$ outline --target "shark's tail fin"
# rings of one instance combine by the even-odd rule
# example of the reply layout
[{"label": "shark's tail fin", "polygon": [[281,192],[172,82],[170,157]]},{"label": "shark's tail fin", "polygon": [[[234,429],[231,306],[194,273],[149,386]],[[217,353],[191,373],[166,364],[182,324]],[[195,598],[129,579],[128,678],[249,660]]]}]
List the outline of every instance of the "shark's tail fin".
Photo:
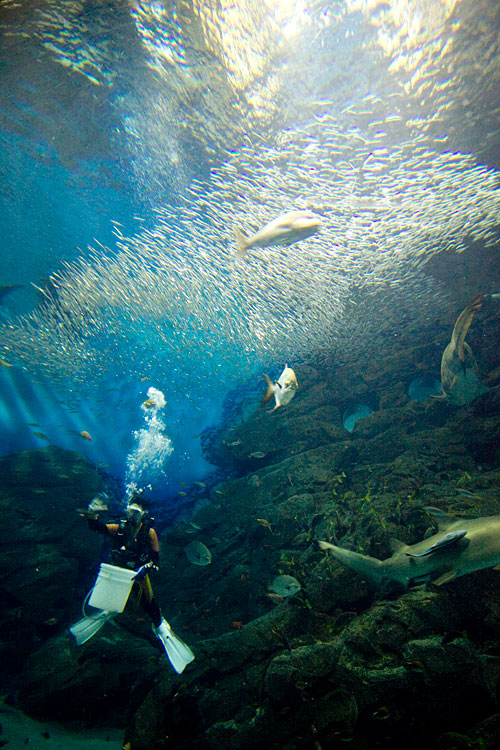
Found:
[{"label": "shark's tail fin", "polygon": [[378,587],[382,581],[383,575],[383,562],[375,558],[363,555],[347,549],[341,548],[324,541],[317,541],[320,549],[330,551],[343,565],[356,571],[373,585]]}]

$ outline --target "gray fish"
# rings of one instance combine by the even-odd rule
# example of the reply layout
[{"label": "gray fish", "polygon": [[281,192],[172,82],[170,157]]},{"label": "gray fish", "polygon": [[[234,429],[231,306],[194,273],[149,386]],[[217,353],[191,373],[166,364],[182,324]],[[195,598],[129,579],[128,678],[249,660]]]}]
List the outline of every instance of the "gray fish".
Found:
[{"label": "gray fish", "polygon": [[284,598],[297,594],[301,589],[301,583],[295,578],[288,575],[280,575],[275,577],[268,588],[272,592]]},{"label": "gray fish", "polygon": [[191,563],[200,566],[205,566],[210,564],[212,560],[212,556],[210,550],[202,543],[198,541],[193,541],[185,547],[185,553]]}]

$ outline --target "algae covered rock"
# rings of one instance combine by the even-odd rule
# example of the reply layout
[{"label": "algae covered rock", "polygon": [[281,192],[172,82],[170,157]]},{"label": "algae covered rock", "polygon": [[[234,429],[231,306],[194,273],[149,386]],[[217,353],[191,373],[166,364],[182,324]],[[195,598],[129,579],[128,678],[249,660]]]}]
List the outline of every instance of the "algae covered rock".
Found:
[{"label": "algae covered rock", "polygon": [[329,675],[333,676],[339,657],[341,647],[339,643],[319,643],[296,648],[289,652],[284,652],[273,658],[267,670],[265,680],[265,690],[270,699],[282,706],[302,700],[302,693],[312,682],[316,682],[321,678]]}]

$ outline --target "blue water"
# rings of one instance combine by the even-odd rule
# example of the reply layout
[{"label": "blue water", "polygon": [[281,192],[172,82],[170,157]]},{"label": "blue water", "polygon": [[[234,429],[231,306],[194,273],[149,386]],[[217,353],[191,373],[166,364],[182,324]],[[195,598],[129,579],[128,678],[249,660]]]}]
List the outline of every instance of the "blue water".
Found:
[{"label": "blue water", "polygon": [[[495,47],[498,10],[494,2],[461,3],[461,14],[447,5],[434,10],[417,1],[406,36],[398,12],[385,4],[319,3],[247,3],[225,15],[210,3],[191,11],[162,2],[82,6],[47,0],[35,12],[11,2],[1,3],[3,43],[0,53],[0,225],[2,232],[0,283],[23,285],[0,302],[2,329],[2,357],[14,367],[0,367],[0,449],[3,454],[53,444],[79,452],[124,482],[129,458],[145,420],[141,405],[151,385],[165,393],[164,430],[174,449],[153,484],[158,501],[172,503],[182,482],[202,479],[214,469],[202,455],[200,432],[222,419],[225,399],[235,404],[259,392],[263,370],[277,378],[286,362],[307,361],[323,349],[342,358],[370,345],[377,351],[376,335],[390,345],[392,331],[457,307],[444,283],[426,272],[424,261],[443,251],[462,252],[470,241],[493,244],[500,221],[498,206],[498,82],[486,63]],[[98,334],[74,324],[71,346],[24,340],[16,318],[41,309],[46,279],[81,258],[105,276],[95,258],[116,258],[123,248],[141,260],[136,273],[131,266],[121,280],[128,302],[108,315],[102,300],[91,311],[102,327]],[[242,223],[249,234],[286,209],[299,207],[319,211],[325,223],[320,236],[287,248],[252,254],[243,264],[234,265],[234,228]],[[463,73],[473,65],[474,86]],[[84,371],[86,346],[93,365]],[[79,305],[86,294],[74,286]],[[77,435],[90,432],[91,442]]]}]

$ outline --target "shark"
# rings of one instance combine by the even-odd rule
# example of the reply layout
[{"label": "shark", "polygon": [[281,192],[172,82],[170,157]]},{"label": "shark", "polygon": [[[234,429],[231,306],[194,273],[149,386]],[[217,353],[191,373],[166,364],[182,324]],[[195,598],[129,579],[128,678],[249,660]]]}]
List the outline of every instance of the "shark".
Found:
[{"label": "shark", "polygon": [[472,572],[500,565],[500,515],[468,519],[461,519],[441,524],[438,533],[413,545],[407,545],[397,540],[392,540],[394,554],[389,558],[382,560],[336,546],[326,541],[317,541],[320,549],[329,551],[342,565],[355,571],[369,581],[376,589],[388,582],[395,582],[406,588],[410,586],[429,581],[438,586]]}]

